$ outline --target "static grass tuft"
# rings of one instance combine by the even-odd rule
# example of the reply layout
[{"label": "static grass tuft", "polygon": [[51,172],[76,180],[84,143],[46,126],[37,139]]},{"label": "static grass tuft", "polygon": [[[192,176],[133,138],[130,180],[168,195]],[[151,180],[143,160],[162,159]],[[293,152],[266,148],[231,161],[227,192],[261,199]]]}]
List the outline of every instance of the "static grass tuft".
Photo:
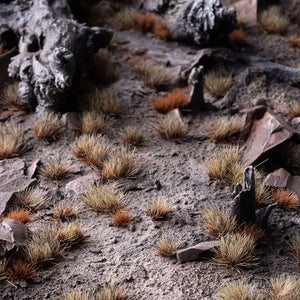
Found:
[{"label": "static grass tuft", "polygon": [[150,32],[154,30],[154,28],[156,21],[156,16],[153,14],[138,14],[136,20],[136,29],[141,32],[144,33]]},{"label": "static grass tuft", "polygon": [[40,173],[45,179],[52,180],[59,180],[67,178],[71,165],[70,164],[65,162],[60,158],[55,158],[44,162],[40,168]]},{"label": "static grass tuft", "polygon": [[99,212],[115,214],[119,210],[126,208],[126,203],[124,194],[114,189],[109,189],[98,183],[96,185],[92,185],[82,194],[81,199],[85,207],[92,211]]},{"label": "static grass tuft", "polygon": [[187,123],[186,123],[175,117],[171,116],[166,116],[160,120],[158,124],[154,126],[156,130],[160,137],[166,140],[180,140],[187,139],[189,136],[188,127]]},{"label": "static grass tuft", "polygon": [[77,291],[73,291],[65,293],[64,293],[60,299],[63,300],[91,300],[91,297],[89,292],[83,292],[79,290]]},{"label": "static grass tuft", "polygon": [[9,277],[14,280],[20,279],[27,280],[33,279],[37,277],[37,271],[34,265],[21,259],[17,259],[12,261],[6,271]]},{"label": "static grass tuft", "polygon": [[254,225],[248,225],[242,226],[244,227],[240,229],[240,233],[243,234],[247,235],[254,239],[256,241],[260,240],[264,235],[264,231],[259,227],[257,225],[253,224]]},{"label": "static grass tuft", "polygon": [[12,219],[20,222],[24,224],[30,223],[34,221],[35,220],[35,216],[28,210],[23,208],[16,208],[8,213],[3,219]]},{"label": "static grass tuft", "polygon": [[138,15],[137,12],[131,9],[125,9],[123,10],[122,10],[115,15],[112,24],[113,28],[118,31],[122,31],[131,29],[135,28],[135,27],[137,23],[137,19]]},{"label": "static grass tuft", "polygon": [[160,113],[165,114],[176,108],[181,108],[186,106],[189,102],[189,95],[185,94],[182,89],[176,89],[171,92],[171,93],[164,97],[161,97],[157,99],[153,102],[153,106],[156,111]]},{"label": "static grass tuft", "polygon": [[247,45],[248,43],[248,39],[246,34],[243,28],[241,28],[234,30],[229,36],[229,38],[235,43],[241,45]]},{"label": "static grass tuft", "polygon": [[140,127],[128,126],[121,131],[120,132],[121,139],[124,146],[129,146],[142,147],[145,143],[145,136],[142,129]]},{"label": "static grass tuft", "polygon": [[300,203],[299,200],[299,199],[295,193],[290,191],[286,189],[277,189],[275,193],[273,195],[274,202],[277,202],[279,207],[280,207],[286,210],[289,210],[298,208]]},{"label": "static grass tuft", "polygon": [[127,300],[128,298],[126,289],[122,286],[120,285],[118,286],[113,283],[110,283],[110,284],[103,285],[105,286],[100,291],[96,293],[95,298],[97,300]]},{"label": "static grass tuft", "polygon": [[283,34],[286,31],[289,24],[289,21],[287,17],[283,16],[281,12],[281,8],[278,6],[269,6],[268,10],[263,11],[259,17],[259,23],[262,28],[269,33]]},{"label": "static grass tuft", "polygon": [[287,275],[280,275],[282,276],[275,277],[270,279],[270,289],[267,293],[267,299],[272,300],[279,300],[283,299],[288,300],[295,300],[300,298],[300,291],[299,287],[300,283],[300,280],[293,276]]},{"label": "static grass tuft", "polygon": [[154,26],[154,32],[156,36],[164,40],[166,40],[168,41],[172,39],[172,35],[166,23],[165,23],[161,21],[157,21]]},{"label": "static grass tuft", "polygon": [[297,259],[299,263],[299,268],[300,266],[300,235],[298,234],[294,236],[289,246],[290,246],[291,252],[292,255]]},{"label": "static grass tuft", "polygon": [[39,188],[32,188],[30,187],[21,192],[15,193],[15,197],[20,204],[24,207],[30,210],[35,212],[45,207],[49,201],[49,197],[47,195],[46,191],[43,190]]},{"label": "static grass tuft", "polygon": [[295,34],[289,41],[290,45],[294,48],[300,48],[300,36],[297,34]]},{"label": "static grass tuft", "polygon": [[214,251],[216,254],[216,261],[220,264],[228,268],[233,268],[237,269],[244,268],[249,268],[254,267],[257,263],[257,259],[254,255],[255,247],[255,243],[254,239],[247,235],[238,233],[230,234],[220,238],[220,245]]},{"label": "static grass tuft", "polygon": [[220,98],[224,96],[229,90],[232,87],[233,83],[232,76],[231,74],[227,75],[223,74],[224,72],[220,70],[213,70],[204,75],[204,85],[205,89],[209,91],[212,95],[218,98]]},{"label": "static grass tuft", "polygon": [[237,224],[235,218],[230,215],[224,208],[221,209],[217,206],[213,206],[209,207],[204,207],[200,212],[202,219],[201,218],[201,223],[202,225],[205,229],[204,233],[208,236],[214,238],[212,239],[217,239],[229,233],[234,233],[237,228]]},{"label": "static grass tuft", "polygon": [[290,118],[292,119],[298,117],[300,117],[300,105],[298,101],[293,101],[291,106],[292,112],[291,111],[291,116]]},{"label": "static grass tuft", "polygon": [[153,247],[153,251],[155,255],[155,256],[164,257],[171,257],[175,255],[180,247],[181,243],[181,241],[167,236],[162,236],[155,246]]},{"label": "static grass tuft", "polygon": [[7,279],[7,273],[6,275],[7,269],[7,259],[5,257],[1,257],[0,260],[0,282]]},{"label": "static grass tuft", "polygon": [[17,156],[25,150],[25,144],[26,142],[23,129],[19,126],[10,124],[6,126],[7,125],[4,125],[0,124],[0,159],[5,159],[12,158]]},{"label": "static grass tuft", "polygon": [[163,196],[160,196],[156,198],[153,198],[146,211],[146,215],[150,216],[151,218],[151,220],[161,220],[166,218],[168,213],[172,211],[174,209],[173,208],[169,203],[168,205],[168,200],[167,198]]},{"label": "static grass tuft", "polygon": [[77,221],[65,224],[64,223],[58,231],[57,239],[59,243],[65,246],[71,247],[76,245],[81,244],[85,241],[87,237],[85,231],[80,223],[78,223]]},{"label": "static grass tuft", "polygon": [[128,209],[119,209],[121,210],[117,210],[114,214],[112,214],[113,221],[117,228],[118,227],[125,227],[129,225],[130,224],[135,222],[135,218],[132,213],[133,212],[126,210]]},{"label": "static grass tuft", "polygon": [[74,203],[65,201],[61,201],[55,205],[51,211],[52,218],[55,220],[65,221],[72,218],[77,217],[77,214],[78,216],[80,210],[79,205],[77,205]]},{"label": "static grass tuft", "polygon": [[91,166],[99,169],[102,168],[104,161],[108,155],[109,151],[111,150],[108,141],[103,137],[99,135],[82,135],[76,139],[72,146],[73,150],[73,155],[78,159]]},{"label": "static grass tuft", "polygon": [[96,111],[86,111],[82,113],[81,128],[81,133],[84,134],[104,134],[107,128],[107,122],[106,118],[103,114]]},{"label": "static grass tuft", "polygon": [[10,109],[25,110],[26,108],[26,106],[21,103],[20,100],[19,91],[19,87],[18,83],[13,83],[15,84],[9,85],[3,89],[2,94],[0,97],[0,107],[6,109]]},{"label": "static grass tuft", "polygon": [[39,118],[35,123],[34,132],[36,136],[36,137],[47,140],[51,141],[56,140],[60,136],[62,127],[60,121],[60,115],[52,112],[48,112],[50,113],[45,113],[41,116]]}]

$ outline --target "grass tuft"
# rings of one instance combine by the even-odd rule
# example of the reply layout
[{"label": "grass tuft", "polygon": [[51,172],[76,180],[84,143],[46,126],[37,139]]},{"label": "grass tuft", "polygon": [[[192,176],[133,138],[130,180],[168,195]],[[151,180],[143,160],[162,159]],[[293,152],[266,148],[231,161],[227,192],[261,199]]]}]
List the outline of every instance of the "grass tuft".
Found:
[{"label": "grass tuft", "polygon": [[295,34],[289,41],[290,44],[294,49],[295,47],[300,48],[300,36],[297,34]]},{"label": "grass tuft", "polygon": [[12,219],[20,222],[24,224],[30,223],[34,221],[35,220],[35,216],[28,210],[23,208],[16,208],[8,213],[3,219]]},{"label": "grass tuft", "polygon": [[163,21],[159,21],[155,23],[154,28],[154,32],[156,36],[164,40],[166,40],[168,41],[172,39],[172,35],[166,23],[162,22]]},{"label": "grass tuft", "polygon": [[181,108],[186,106],[189,102],[189,95],[185,94],[182,89],[174,89],[169,95],[157,99],[153,102],[153,106],[156,111],[160,113],[165,114],[176,108]]},{"label": "grass tuft", "polygon": [[214,71],[216,70],[213,70],[204,75],[204,85],[205,89],[209,91],[212,95],[218,98],[220,98],[224,96],[229,90],[232,86],[233,84],[232,75],[225,75],[223,74],[224,72],[220,70]]},{"label": "grass tuft", "polygon": [[61,133],[61,129],[62,127],[60,122],[60,118],[59,114],[56,114],[52,112],[48,112],[50,113],[45,113],[37,120],[35,124],[34,131],[35,135],[39,138],[47,140],[52,141],[57,139]]},{"label": "grass tuft", "polygon": [[277,189],[275,193],[273,195],[274,202],[277,202],[280,207],[287,210],[296,209],[298,206],[299,208],[299,199],[295,193],[290,191],[286,189]]},{"label": "grass tuft", "polygon": [[292,119],[298,117],[300,117],[300,105],[298,101],[293,101],[292,104],[291,108],[292,108],[291,116],[290,118]]},{"label": "grass tuft", "polygon": [[298,260],[299,268],[300,266],[300,236],[298,233],[297,236],[296,234],[289,245],[291,250],[291,254]]},{"label": "grass tuft", "polygon": [[13,83],[15,84],[9,85],[3,89],[2,94],[0,97],[0,107],[5,109],[9,109],[11,108],[19,110],[25,110],[26,108],[26,106],[21,103],[20,100],[19,91],[19,87],[18,83]]},{"label": "grass tuft", "polygon": [[132,212],[127,210],[128,209],[119,209],[121,210],[117,210],[112,216],[114,224],[118,227],[125,227],[134,222],[135,222],[135,218],[132,214]]},{"label": "grass tuft", "polygon": [[92,185],[85,191],[81,197],[81,199],[86,208],[93,211],[98,212],[110,213],[115,214],[119,210],[124,209],[126,206],[125,198],[124,194],[114,189],[109,189],[98,183],[96,185]]},{"label": "grass tuft", "polygon": [[254,224],[252,225],[246,225],[242,228],[240,230],[241,234],[244,234],[249,236],[255,240],[256,241],[260,240],[264,235],[264,231],[256,225]]},{"label": "grass tuft", "polygon": [[153,14],[138,14],[136,20],[136,29],[141,32],[144,33],[150,32],[154,30],[154,28],[156,21],[156,16]]},{"label": "grass tuft", "polygon": [[70,167],[70,164],[65,162],[60,158],[56,158],[43,162],[43,163],[40,169],[40,173],[45,179],[54,180],[59,180],[67,178]]},{"label": "grass tuft", "polygon": [[282,15],[281,12],[281,8],[278,6],[270,6],[269,8],[262,12],[260,16],[259,17],[259,23],[261,27],[269,33],[273,33],[280,34],[284,33],[287,29],[289,22],[288,18]]},{"label": "grass tuft", "polygon": [[86,292],[83,292],[79,290],[77,291],[73,291],[65,293],[63,295],[61,299],[64,300],[91,300],[90,293]]},{"label": "grass tuft", "polygon": [[282,276],[275,277],[270,279],[270,283],[271,285],[270,289],[267,293],[268,299],[273,300],[278,300],[283,299],[290,300],[295,299],[299,299],[300,295],[299,284],[300,284],[300,280],[295,277],[288,275],[280,275]]},{"label": "grass tuft", "polygon": [[32,188],[30,187],[21,192],[16,193],[15,196],[17,200],[24,207],[35,212],[45,207],[47,202],[49,201],[47,194],[44,190],[37,188]]},{"label": "grass tuft", "polygon": [[234,30],[229,36],[229,38],[235,43],[241,45],[247,45],[248,43],[248,39],[246,34],[243,28],[241,28]]},{"label": "grass tuft", "polygon": [[247,235],[238,233],[230,234],[220,238],[220,243],[219,247],[214,250],[216,254],[216,260],[219,264],[223,265],[228,268],[237,268],[235,269],[244,268],[251,268],[257,264],[257,260],[254,254],[255,247],[255,243],[254,239]]},{"label": "grass tuft", "polygon": [[188,126],[185,122],[175,117],[171,116],[166,116],[160,120],[158,124],[154,126],[160,137],[166,140],[180,140],[185,139],[189,137]]},{"label": "grass tuft", "polygon": [[76,217],[79,213],[79,206],[74,203],[70,202],[62,201],[55,205],[51,211],[52,217],[55,220],[65,221],[71,218],[72,218]]},{"label": "grass tuft", "polygon": [[153,247],[153,251],[155,255],[155,256],[164,257],[170,257],[174,256],[180,247],[181,243],[181,241],[180,240],[176,240],[166,236],[162,236],[155,246]]},{"label": "grass tuft", "polygon": [[97,300],[126,300],[128,299],[127,292],[124,288],[123,286],[118,286],[112,283],[108,284],[106,284],[103,288],[103,289],[96,293],[95,298]]},{"label": "grass tuft", "polygon": [[81,133],[84,134],[104,134],[107,128],[106,119],[104,115],[95,111],[86,111],[82,113],[81,129]]},{"label": "grass tuft", "polygon": [[10,265],[7,269],[7,273],[10,278],[14,280],[19,279],[28,280],[33,279],[37,277],[37,271],[34,265],[21,259],[15,259],[17,260],[13,260]]},{"label": "grass tuft", "polygon": [[145,136],[142,129],[140,127],[128,126],[121,131],[120,130],[120,135],[122,139],[122,142],[124,146],[130,146],[141,147],[144,145],[145,141]]},{"label": "grass tuft", "polygon": [[168,213],[172,211],[173,207],[169,204],[168,203],[167,204],[168,200],[167,198],[163,196],[159,196],[159,197],[152,199],[152,200],[148,207],[145,214],[151,217],[151,220],[159,220],[164,219],[166,218]]},{"label": "grass tuft", "polygon": [[76,222],[70,222],[72,223],[63,224],[61,228],[58,231],[57,240],[64,246],[66,246],[71,247],[82,243],[86,240],[86,236],[85,231],[80,223]]},{"label": "grass tuft", "polygon": [[0,159],[6,159],[18,156],[25,148],[25,139],[23,129],[19,126],[14,125],[10,124],[6,126],[1,124],[0,125]]},{"label": "grass tuft", "polygon": [[115,30],[120,31],[132,29],[136,26],[137,20],[137,16],[138,16],[137,12],[131,9],[126,9],[122,10],[115,15],[113,20],[112,25]]},{"label": "grass tuft", "polygon": [[7,267],[7,259],[5,257],[1,257],[0,260],[0,282],[7,279],[7,273],[6,275]]},{"label": "grass tuft", "polygon": [[205,229],[204,233],[208,236],[214,238],[212,239],[217,239],[227,234],[228,233],[233,233],[237,228],[237,224],[235,218],[231,216],[228,212],[226,212],[224,208],[220,209],[217,205],[209,207],[204,207],[200,212],[202,219],[201,218],[201,223],[202,225]]}]

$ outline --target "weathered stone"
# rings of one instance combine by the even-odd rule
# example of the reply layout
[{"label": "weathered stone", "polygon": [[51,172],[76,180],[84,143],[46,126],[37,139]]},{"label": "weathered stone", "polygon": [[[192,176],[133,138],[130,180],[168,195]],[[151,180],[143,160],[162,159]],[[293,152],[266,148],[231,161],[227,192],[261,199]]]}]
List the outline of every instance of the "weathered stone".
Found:
[{"label": "weathered stone", "polygon": [[170,0],[142,0],[138,1],[138,7],[139,9],[143,9],[154,12],[159,13],[161,13],[167,10]]},{"label": "weathered stone", "polygon": [[296,134],[295,130],[282,119],[268,112],[267,112],[261,120],[256,121],[253,125],[252,130],[246,143],[241,149],[241,158],[244,163],[248,165],[252,164],[261,158],[265,154],[279,145],[288,140]]},{"label": "weathered stone", "polygon": [[202,46],[219,43],[227,39],[229,34],[237,27],[236,14],[235,10],[232,8],[224,8],[219,0],[195,0],[189,1],[179,9],[178,15],[174,17],[174,23],[171,25],[172,31],[176,39],[187,42],[195,43]]},{"label": "weathered stone", "polygon": [[203,242],[191,247],[185,249],[179,250],[176,254],[177,260],[181,263],[189,262],[190,261],[194,261],[211,257],[213,254],[212,249],[219,246],[219,241],[210,241],[206,242]]},{"label": "weathered stone", "polygon": [[294,127],[299,128],[300,126],[300,117],[295,117],[297,118],[293,118],[291,121],[291,125]]},{"label": "weathered stone", "polygon": [[26,171],[26,175],[30,178],[32,178],[36,176],[38,167],[39,167],[40,161],[40,159],[35,160],[29,167],[28,167]]},{"label": "weathered stone", "polygon": [[267,107],[262,105],[258,105],[260,106],[255,106],[250,108],[244,109],[240,111],[241,114],[245,114],[246,116],[246,122],[251,122],[253,121],[262,119],[265,114],[267,110]]},{"label": "weathered stone", "polygon": [[166,115],[177,119],[182,123],[184,122],[182,118],[182,115],[179,109],[177,108],[172,110]]},{"label": "weathered stone", "polygon": [[68,112],[64,114],[63,114],[61,118],[61,121],[63,125],[72,130],[78,130],[81,128],[81,124],[80,117],[79,113],[73,112]]},{"label": "weathered stone", "polygon": [[[15,48],[2,55],[0,55],[0,70],[1,68],[0,77],[0,93],[2,90],[8,82],[9,79],[7,69],[12,57],[16,55],[18,53],[16,49]],[[1,41],[1,36],[0,39],[0,43],[2,46]]]},{"label": "weathered stone", "polygon": [[4,220],[0,225],[0,256],[4,255],[8,252],[12,250],[16,247],[17,249],[25,244],[27,237],[27,233],[25,225],[15,220],[11,219],[4,219]]}]

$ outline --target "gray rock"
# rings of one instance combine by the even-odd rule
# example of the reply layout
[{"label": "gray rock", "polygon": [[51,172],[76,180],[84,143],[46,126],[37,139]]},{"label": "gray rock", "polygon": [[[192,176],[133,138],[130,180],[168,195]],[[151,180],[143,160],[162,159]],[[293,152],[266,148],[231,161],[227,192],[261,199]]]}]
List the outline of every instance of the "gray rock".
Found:
[{"label": "gray rock", "polygon": [[176,254],[177,260],[181,263],[189,262],[190,261],[194,261],[211,257],[213,254],[212,249],[219,246],[219,241],[211,241],[207,242],[203,242],[191,247],[185,249],[179,250]]},{"label": "gray rock", "polygon": [[138,2],[138,7],[139,9],[143,9],[157,13],[161,13],[167,10],[170,0],[141,0],[139,1]]},{"label": "gray rock", "polygon": [[171,26],[173,33],[177,40],[193,43],[202,46],[214,44],[221,42],[227,39],[228,35],[237,27],[236,12],[233,8],[224,8],[219,0],[197,0],[195,1],[189,1],[184,5],[180,9],[177,16],[174,17],[174,22]]},{"label": "gray rock", "polygon": [[38,159],[36,160],[28,167],[26,171],[26,175],[30,178],[32,178],[36,176],[37,172],[37,170],[41,161],[39,160],[41,159]]},{"label": "gray rock", "polygon": [[61,121],[63,125],[72,130],[80,130],[81,126],[80,116],[79,113],[73,112],[68,112],[64,114],[63,114],[61,118]]}]

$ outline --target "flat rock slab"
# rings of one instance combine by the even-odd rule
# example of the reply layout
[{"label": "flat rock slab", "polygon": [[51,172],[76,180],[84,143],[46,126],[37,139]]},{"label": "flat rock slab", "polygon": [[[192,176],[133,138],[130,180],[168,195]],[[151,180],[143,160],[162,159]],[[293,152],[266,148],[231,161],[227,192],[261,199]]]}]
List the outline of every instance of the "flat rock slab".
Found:
[{"label": "flat rock slab", "polygon": [[194,261],[210,257],[212,256],[212,249],[219,246],[219,241],[210,241],[208,242],[203,242],[191,247],[178,251],[176,255],[177,259],[180,263],[188,262],[189,261]]}]

